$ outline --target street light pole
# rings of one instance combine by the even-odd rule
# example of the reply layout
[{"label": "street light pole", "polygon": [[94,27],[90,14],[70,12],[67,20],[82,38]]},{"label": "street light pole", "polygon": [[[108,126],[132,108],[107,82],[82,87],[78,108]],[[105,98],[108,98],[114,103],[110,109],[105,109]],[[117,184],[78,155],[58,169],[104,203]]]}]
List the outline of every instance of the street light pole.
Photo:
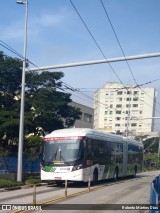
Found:
[{"label": "street light pole", "polygon": [[18,153],[18,157],[17,174],[17,181],[22,181],[22,169],[23,153],[23,149],[24,131],[24,114],[25,96],[25,76],[26,66],[26,62],[27,38],[27,29],[28,11],[28,0],[18,0],[20,1],[15,1],[19,4],[25,4],[26,6],[25,22],[24,35],[24,44],[23,61],[22,77],[21,92],[21,100],[20,115],[20,119],[19,134],[19,138]]}]

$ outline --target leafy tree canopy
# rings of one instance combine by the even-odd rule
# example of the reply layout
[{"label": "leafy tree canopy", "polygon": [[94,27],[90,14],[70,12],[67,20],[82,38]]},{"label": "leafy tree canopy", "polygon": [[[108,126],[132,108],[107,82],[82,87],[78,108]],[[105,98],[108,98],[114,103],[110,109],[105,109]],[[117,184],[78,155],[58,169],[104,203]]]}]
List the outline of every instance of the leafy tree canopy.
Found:
[{"label": "leafy tree canopy", "polygon": [[[62,72],[35,72],[27,71],[26,75],[25,108],[24,129],[24,134],[25,136],[33,132],[36,135],[45,135],[46,132],[50,132],[56,129],[73,126],[76,119],[80,119],[81,114],[80,109],[70,106],[69,104],[71,101],[71,94],[63,92],[61,88],[62,86],[61,78],[64,76]],[[0,146],[6,147],[10,144],[18,144],[19,126],[20,107],[21,89],[22,67],[22,61],[16,58],[7,57],[3,52],[0,52]]]},{"label": "leafy tree canopy", "polygon": [[144,147],[145,153],[158,153],[158,148],[159,150],[158,146],[159,148],[159,137],[152,137],[154,138],[149,138],[144,141]]}]

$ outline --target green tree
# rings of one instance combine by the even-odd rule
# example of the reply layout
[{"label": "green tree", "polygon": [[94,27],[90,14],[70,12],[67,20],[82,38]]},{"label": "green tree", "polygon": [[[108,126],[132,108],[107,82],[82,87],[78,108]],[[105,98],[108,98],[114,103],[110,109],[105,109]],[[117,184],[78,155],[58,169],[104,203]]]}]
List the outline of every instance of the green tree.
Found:
[{"label": "green tree", "polygon": [[34,160],[38,159],[40,154],[41,149],[41,145],[43,138],[39,136],[35,135],[30,135],[29,137],[25,138],[25,151],[24,156],[26,156],[30,161],[31,167],[31,171],[30,171],[32,174],[33,164]]},{"label": "green tree", "polygon": [[[25,136],[33,132],[36,135],[43,135],[47,132],[53,131],[53,130],[66,127],[70,127],[74,124],[75,120],[80,119],[81,114],[80,109],[71,106],[68,104],[72,101],[71,98],[71,94],[62,92],[62,84],[61,79],[64,76],[62,72],[36,72],[26,71],[26,81],[25,104],[24,133]],[[0,52],[0,146],[4,147],[9,150],[9,146],[18,143],[19,127],[20,101],[21,89],[22,65],[22,61],[18,59],[5,56],[4,52]]]},{"label": "green tree", "polygon": [[144,145],[145,154],[146,153],[158,153],[159,139],[159,137],[152,137],[154,138],[149,138],[143,141]]}]

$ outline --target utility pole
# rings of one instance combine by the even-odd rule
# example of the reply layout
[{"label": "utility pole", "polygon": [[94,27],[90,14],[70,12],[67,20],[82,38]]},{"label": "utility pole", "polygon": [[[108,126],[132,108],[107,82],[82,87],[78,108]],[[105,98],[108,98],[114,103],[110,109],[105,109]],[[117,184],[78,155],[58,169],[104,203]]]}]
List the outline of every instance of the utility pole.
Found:
[{"label": "utility pole", "polygon": [[20,4],[25,4],[26,6],[25,22],[24,37],[24,45],[23,62],[22,76],[21,91],[21,101],[20,114],[20,118],[19,135],[18,153],[18,157],[17,174],[17,181],[22,181],[22,169],[23,153],[23,149],[24,131],[24,113],[25,95],[25,81],[26,63],[26,59],[27,41],[27,29],[28,11],[28,0],[18,0],[17,3]]},{"label": "utility pole", "polygon": [[127,93],[129,90],[129,99],[128,110],[127,123],[126,134],[126,138],[128,138],[129,125],[130,117],[130,111],[131,105],[130,107],[131,103],[131,85],[128,90],[127,88]]},{"label": "utility pole", "polygon": [[160,149],[160,134],[159,132],[159,137],[158,150],[158,161],[159,163],[159,159]]}]

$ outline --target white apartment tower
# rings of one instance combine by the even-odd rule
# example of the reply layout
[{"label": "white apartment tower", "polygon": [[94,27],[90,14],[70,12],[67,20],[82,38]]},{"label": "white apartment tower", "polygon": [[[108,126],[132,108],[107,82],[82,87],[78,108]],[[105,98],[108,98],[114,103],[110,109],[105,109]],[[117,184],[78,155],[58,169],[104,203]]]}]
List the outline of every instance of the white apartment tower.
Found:
[{"label": "white apartment tower", "polygon": [[94,129],[102,129],[111,132],[115,132],[113,133],[119,132],[131,134],[146,134],[153,131],[154,123],[153,125],[154,119],[145,119],[147,118],[151,118],[155,116],[155,112],[156,92],[154,88],[140,88],[136,86],[132,85],[123,85],[120,83],[106,83],[103,87],[95,92],[94,101]]}]

